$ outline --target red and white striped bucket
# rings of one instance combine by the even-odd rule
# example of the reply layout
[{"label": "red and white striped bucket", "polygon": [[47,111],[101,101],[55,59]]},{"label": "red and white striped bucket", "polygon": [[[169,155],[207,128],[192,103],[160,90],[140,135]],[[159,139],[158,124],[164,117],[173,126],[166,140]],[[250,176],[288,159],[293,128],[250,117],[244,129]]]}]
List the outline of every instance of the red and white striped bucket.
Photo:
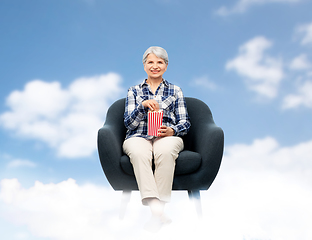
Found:
[{"label": "red and white striped bucket", "polygon": [[151,136],[157,136],[158,134],[158,130],[162,125],[163,115],[163,111],[149,111],[148,114],[148,135]]}]

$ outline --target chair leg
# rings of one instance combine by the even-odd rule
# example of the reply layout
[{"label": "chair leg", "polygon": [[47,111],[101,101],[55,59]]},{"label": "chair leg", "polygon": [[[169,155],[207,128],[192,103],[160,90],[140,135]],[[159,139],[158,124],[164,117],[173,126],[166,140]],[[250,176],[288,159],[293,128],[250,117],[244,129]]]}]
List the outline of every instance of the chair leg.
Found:
[{"label": "chair leg", "polygon": [[119,215],[119,219],[123,220],[126,212],[127,206],[130,201],[131,195],[131,191],[127,190],[124,190],[122,194],[121,204],[120,209]]},{"label": "chair leg", "polygon": [[203,217],[202,216],[202,209],[200,195],[200,191],[198,190],[188,190],[189,199],[193,201],[195,204],[196,211],[199,218]]}]

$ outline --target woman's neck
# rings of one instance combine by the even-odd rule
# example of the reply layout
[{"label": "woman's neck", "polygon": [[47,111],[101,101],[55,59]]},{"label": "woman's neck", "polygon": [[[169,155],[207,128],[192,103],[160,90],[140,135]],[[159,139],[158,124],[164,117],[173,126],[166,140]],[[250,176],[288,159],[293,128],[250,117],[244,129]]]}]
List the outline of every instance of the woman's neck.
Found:
[{"label": "woman's neck", "polygon": [[163,81],[162,77],[161,79],[150,79],[148,78],[146,82],[150,87],[154,95],[158,87],[161,83]]},{"label": "woman's neck", "polygon": [[156,87],[154,86],[158,87],[159,85],[163,80],[162,76],[161,78],[155,78],[157,79],[152,78],[148,78],[146,82],[151,86]]}]

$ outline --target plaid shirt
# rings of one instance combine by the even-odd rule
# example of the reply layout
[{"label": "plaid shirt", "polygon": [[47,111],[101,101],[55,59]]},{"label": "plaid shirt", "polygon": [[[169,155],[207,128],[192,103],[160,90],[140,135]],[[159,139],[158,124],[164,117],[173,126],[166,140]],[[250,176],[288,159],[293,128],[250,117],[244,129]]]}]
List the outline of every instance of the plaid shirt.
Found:
[{"label": "plaid shirt", "polygon": [[191,125],[182,91],[178,86],[169,83],[165,80],[159,85],[154,95],[145,79],[144,82],[129,88],[127,96],[124,117],[124,123],[127,129],[126,138],[127,139],[131,137],[141,137],[151,139],[154,137],[147,135],[147,116],[148,108],[145,108],[142,104],[143,101],[151,99],[155,99],[159,104],[161,110],[163,110],[163,125],[172,128],[175,136],[182,136],[187,134]]}]

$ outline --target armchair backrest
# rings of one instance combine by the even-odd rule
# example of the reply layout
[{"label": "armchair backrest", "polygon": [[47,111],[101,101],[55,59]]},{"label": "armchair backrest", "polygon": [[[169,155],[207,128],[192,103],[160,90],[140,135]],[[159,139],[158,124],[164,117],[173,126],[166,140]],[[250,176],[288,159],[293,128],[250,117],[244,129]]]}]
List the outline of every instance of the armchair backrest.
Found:
[{"label": "armchair backrest", "polygon": [[188,150],[195,151],[194,147],[200,143],[197,142],[199,138],[198,137],[202,131],[204,126],[208,124],[208,125],[211,124],[215,125],[210,108],[202,101],[198,99],[189,97],[185,97],[187,108],[191,123],[191,127],[189,132],[188,133],[184,138],[183,136],[184,142],[184,149]]},{"label": "armchair backrest", "polygon": [[126,134],[126,128],[124,125],[123,117],[124,115],[126,98],[122,98],[113,103],[109,108],[107,112],[106,119],[104,125],[108,125],[113,128],[113,130],[119,143],[121,143],[124,141]]},{"label": "armchair backrest", "polygon": [[[211,124],[215,124],[213,119],[212,114],[209,108],[205,103],[198,99],[189,97],[185,97],[185,99],[187,106],[188,113],[190,117],[191,121],[191,127],[189,133],[184,137],[185,149],[189,150],[193,150],[193,145],[196,144],[195,135],[199,133],[204,125]],[[109,125],[113,128],[119,142],[123,142],[126,134],[126,129],[123,122],[123,118],[125,107],[125,103],[126,99],[122,98],[113,103],[108,110],[106,117],[105,125]]]}]

